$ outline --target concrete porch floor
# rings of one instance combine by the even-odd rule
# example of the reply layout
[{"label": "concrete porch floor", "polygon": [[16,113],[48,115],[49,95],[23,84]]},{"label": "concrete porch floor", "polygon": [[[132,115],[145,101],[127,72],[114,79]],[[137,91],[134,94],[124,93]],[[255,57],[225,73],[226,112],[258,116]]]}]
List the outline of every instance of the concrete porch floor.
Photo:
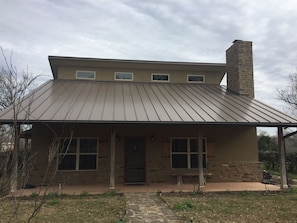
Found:
[{"label": "concrete porch floor", "polygon": [[[264,184],[259,182],[221,182],[219,183],[208,183],[201,189],[205,192],[212,192],[235,191],[277,191],[281,189],[279,185]],[[198,190],[198,184],[186,184],[178,185],[174,184],[156,183],[157,184],[143,185],[116,185],[115,190],[120,193],[135,192],[192,192]],[[94,194],[101,194],[110,191],[109,185],[105,184],[100,184],[96,185],[69,185],[61,186],[60,193],[72,195],[78,195],[83,193]],[[35,188],[29,189],[24,189],[20,190],[15,193],[16,196],[29,196],[36,193],[43,195],[46,187],[39,187]],[[59,193],[59,185],[47,187],[47,193]]]}]

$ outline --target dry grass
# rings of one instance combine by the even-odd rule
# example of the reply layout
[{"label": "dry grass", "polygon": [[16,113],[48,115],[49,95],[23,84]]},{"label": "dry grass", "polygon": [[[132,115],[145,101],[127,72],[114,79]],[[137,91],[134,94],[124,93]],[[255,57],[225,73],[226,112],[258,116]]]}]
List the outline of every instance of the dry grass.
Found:
[{"label": "dry grass", "polygon": [[[119,219],[123,218],[125,213],[125,197],[120,194],[107,194],[91,196],[85,193],[77,196],[59,196],[51,195],[47,196],[40,212],[31,222],[42,222],[46,223],[53,222],[73,223],[90,222],[119,222]],[[0,222],[26,222],[32,212],[34,207],[35,199],[41,199],[37,197],[32,196],[28,198],[15,201],[11,199],[2,201],[0,201]],[[15,210],[16,204],[18,205],[17,216],[14,216],[13,211]]]},{"label": "dry grass", "polygon": [[[190,193],[164,193],[162,197],[169,206],[183,222],[217,222],[297,222],[297,190],[289,192],[277,192],[273,193],[253,192],[244,191],[242,192],[233,192],[196,194]],[[126,223],[125,214],[126,203],[125,198],[122,194],[112,193],[91,196],[86,193],[74,196],[65,195],[59,196],[52,194],[46,196],[45,202],[40,212],[31,222],[61,222],[65,223],[98,222],[118,222],[123,218]],[[7,199],[0,201],[0,222],[26,222],[34,207],[34,200],[41,199],[33,194],[29,198],[17,200]],[[15,204],[18,204],[17,216],[12,215],[15,209]]]},{"label": "dry grass", "polygon": [[168,204],[170,208],[174,210],[182,222],[208,222],[268,222],[297,222],[297,191],[277,193],[270,193],[266,194],[258,192],[250,192],[244,191],[242,192],[209,193],[207,194],[165,194],[163,197],[164,201]]}]

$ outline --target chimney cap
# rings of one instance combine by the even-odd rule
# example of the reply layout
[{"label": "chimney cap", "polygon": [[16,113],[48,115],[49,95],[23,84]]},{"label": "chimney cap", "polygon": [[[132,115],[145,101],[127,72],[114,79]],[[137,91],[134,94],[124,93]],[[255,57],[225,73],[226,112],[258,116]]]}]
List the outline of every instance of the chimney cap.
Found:
[{"label": "chimney cap", "polygon": [[232,43],[234,43],[242,41],[242,40],[235,39]]}]

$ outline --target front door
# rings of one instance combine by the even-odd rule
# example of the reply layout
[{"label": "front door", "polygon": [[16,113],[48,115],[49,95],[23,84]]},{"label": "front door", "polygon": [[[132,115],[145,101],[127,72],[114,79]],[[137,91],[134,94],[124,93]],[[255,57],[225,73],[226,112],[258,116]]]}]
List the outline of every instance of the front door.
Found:
[{"label": "front door", "polygon": [[141,184],[145,183],[145,145],[144,138],[136,137],[138,138],[126,138],[125,149],[125,183],[128,184]]}]

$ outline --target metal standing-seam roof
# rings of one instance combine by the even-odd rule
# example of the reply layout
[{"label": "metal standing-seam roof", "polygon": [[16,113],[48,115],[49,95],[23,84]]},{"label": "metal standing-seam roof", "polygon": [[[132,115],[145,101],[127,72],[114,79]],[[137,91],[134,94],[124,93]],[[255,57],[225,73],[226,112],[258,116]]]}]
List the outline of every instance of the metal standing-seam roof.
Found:
[{"label": "metal standing-seam roof", "polygon": [[[217,124],[233,124],[263,126],[297,126],[297,120],[252,98],[236,94],[219,85],[188,84],[118,82],[85,81],[65,80],[50,80],[30,94],[25,98],[21,104],[18,116],[18,122],[26,122],[30,123],[39,122],[66,122],[89,123],[170,123]],[[0,122],[7,123],[12,121],[13,113],[12,107],[10,107],[0,113]]]}]

